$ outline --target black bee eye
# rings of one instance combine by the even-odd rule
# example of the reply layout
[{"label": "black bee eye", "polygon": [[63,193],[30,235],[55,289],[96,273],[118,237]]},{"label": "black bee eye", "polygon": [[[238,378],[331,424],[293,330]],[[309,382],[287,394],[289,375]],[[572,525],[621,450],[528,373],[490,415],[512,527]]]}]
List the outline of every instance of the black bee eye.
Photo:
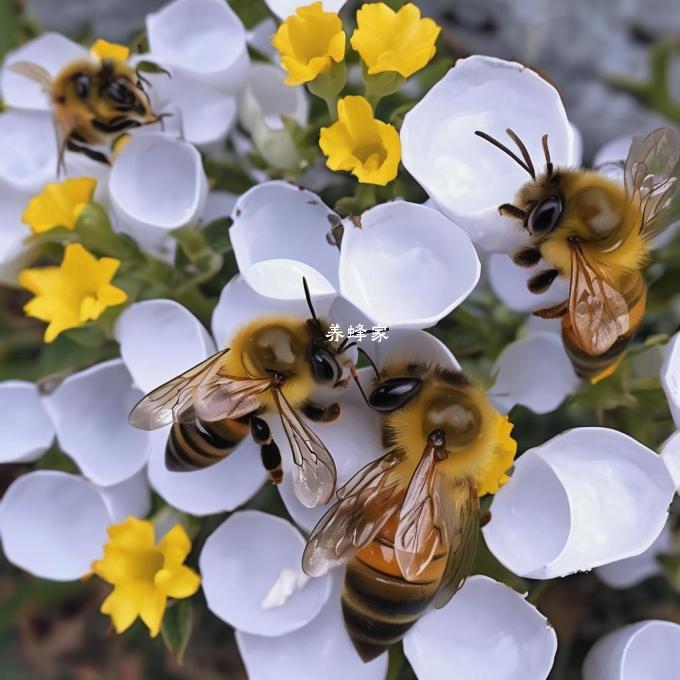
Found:
[{"label": "black bee eye", "polygon": [[74,76],[74,84],[77,96],[81,99],[85,99],[89,94],[91,81],[89,76],[83,73],[79,73]]},{"label": "black bee eye", "polygon": [[552,232],[558,224],[563,212],[563,205],[562,200],[558,195],[544,200],[535,207],[533,209],[529,215],[527,225],[531,233],[542,235]]},{"label": "black bee eye", "polygon": [[112,101],[118,104],[131,106],[134,102],[134,96],[126,81],[122,79],[118,79],[107,83],[103,90],[103,94]]},{"label": "black bee eye", "polygon": [[369,405],[379,411],[389,412],[397,409],[406,404],[412,397],[416,395],[422,386],[422,382],[420,379],[411,377],[400,377],[386,380],[379,385],[372,393],[369,398]]},{"label": "black bee eye", "polygon": [[312,372],[318,383],[334,384],[340,379],[340,369],[331,352],[324,348],[319,348],[313,351],[311,358],[311,362]]}]

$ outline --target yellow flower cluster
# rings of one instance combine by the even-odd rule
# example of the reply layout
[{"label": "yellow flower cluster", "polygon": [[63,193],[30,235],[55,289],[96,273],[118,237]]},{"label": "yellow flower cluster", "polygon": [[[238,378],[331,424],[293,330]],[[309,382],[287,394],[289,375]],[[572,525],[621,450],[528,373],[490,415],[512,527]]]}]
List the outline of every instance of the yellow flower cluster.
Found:
[{"label": "yellow flower cluster", "polygon": [[395,127],[374,117],[374,109],[381,98],[398,90],[405,80],[430,62],[436,51],[435,45],[440,29],[433,20],[421,18],[420,10],[412,3],[405,4],[397,12],[384,3],[365,3],[357,12],[357,27],[350,39],[351,47],[358,52],[364,65],[365,96],[338,97],[345,85],[346,73],[344,64],[346,37],[340,17],[336,13],[324,11],[322,3],[317,2],[299,8],[281,24],[273,39],[273,44],[280,53],[282,65],[287,74],[286,83],[290,85],[307,84],[311,92],[325,99],[333,119],[337,108],[337,122],[321,129],[320,146],[330,169],[348,171],[355,175],[360,183],[384,185],[396,178],[400,159],[399,135]]}]

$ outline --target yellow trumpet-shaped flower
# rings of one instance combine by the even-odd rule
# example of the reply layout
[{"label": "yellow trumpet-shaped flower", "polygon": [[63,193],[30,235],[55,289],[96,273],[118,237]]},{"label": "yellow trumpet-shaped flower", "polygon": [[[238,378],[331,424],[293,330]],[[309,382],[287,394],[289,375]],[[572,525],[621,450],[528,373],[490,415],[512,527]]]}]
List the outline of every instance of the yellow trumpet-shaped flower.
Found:
[{"label": "yellow trumpet-shaped flower", "polygon": [[397,130],[391,125],[374,118],[372,108],[365,98],[358,96],[348,96],[338,101],[338,121],[326,128],[322,128],[320,134],[320,146],[327,159],[327,166],[334,171],[342,170],[351,172],[362,183],[385,185],[396,177],[401,155],[400,139]]},{"label": "yellow trumpet-shaped flower", "polygon": [[287,73],[286,84],[291,86],[313,81],[316,77],[330,68],[333,62],[339,63],[344,60],[346,38],[341,21],[337,14],[324,11],[321,1],[297,9],[296,14],[289,17],[280,25],[272,41],[273,46],[280,52],[282,65]]},{"label": "yellow trumpet-shaped flower", "polygon": [[151,637],[155,637],[160,629],[168,598],[180,599],[189,597],[197,591],[200,584],[200,577],[191,569],[183,564],[191,549],[191,542],[181,525],[175,525],[156,545],[153,525],[148,521],[128,517],[124,522],[109,527],[108,532],[110,540],[104,547],[103,558],[92,563],[92,571],[105,581],[113,585],[114,589],[102,604],[100,611],[110,616],[116,632],[120,634],[129,628],[139,616],[150,631]]},{"label": "yellow trumpet-shaped flower", "polygon": [[112,59],[120,61],[126,61],[130,54],[130,49],[126,46],[114,43],[110,43],[102,39],[98,39],[92,46],[90,49],[91,54],[101,59]]},{"label": "yellow trumpet-shaped flower", "polygon": [[69,178],[62,182],[46,184],[41,193],[31,198],[22,216],[22,221],[30,227],[34,233],[41,233],[56,227],[64,227],[73,230],[82,211],[92,199],[97,183],[93,177]]},{"label": "yellow trumpet-shaped flower", "polygon": [[357,13],[357,27],[351,38],[351,45],[360,55],[371,75],[391,71],[397,72],[406,78],[422,68],[430,61],[436,52],[435,43],[441,29],[432,19],[422,18],[418,7],[411,3],[404,5],[396,12],[383,3],[370,3],[362,6]]},{"label": "yellow trumpet-shaped flower", "polygon": [[44,341],[50,343],[63,331],[72,328],[80,327],[90,320],[95,320],[109,307],[119,305],[126,301],[128,295],[122,290],[112,285],[111,281],[119,267],[120,261],[116,259],[105,257],[98,260],[79,243],[67,245],[62,263],[59,267],[51,267],[28,269],[21,271],[18,282],[36,296],[24,306],[24,311],[28,315],[49,323],[44,333]]}]

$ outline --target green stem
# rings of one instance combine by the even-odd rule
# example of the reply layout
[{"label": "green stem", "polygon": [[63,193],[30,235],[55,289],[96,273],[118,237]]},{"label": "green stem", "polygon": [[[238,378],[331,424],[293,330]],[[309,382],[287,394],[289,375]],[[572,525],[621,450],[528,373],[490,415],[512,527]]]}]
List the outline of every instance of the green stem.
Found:
[{"label": "green stem", "polygon": [[389,655],[388,668],[386,680],[396,680],[398,679],[405,662],[405,657],[401,643],[397,643],[390,647],[388,654]]}]

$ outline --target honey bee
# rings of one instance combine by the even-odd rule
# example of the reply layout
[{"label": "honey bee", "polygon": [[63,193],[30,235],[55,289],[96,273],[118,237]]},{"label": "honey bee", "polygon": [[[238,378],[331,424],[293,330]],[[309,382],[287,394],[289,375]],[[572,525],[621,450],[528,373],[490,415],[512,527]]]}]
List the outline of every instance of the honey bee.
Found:
[{"label": "honey bee", "polygon": [[642,272],[648,261],[651,241],[680,215],[679,184],[680,132],[671,128],[660,128],[645,137],[634,139],[625,163],[623,185],[597,172],[553,167],[546,134],[542,138],[546,166],[538,176],[525,145],[511,129],[506,131],[519,150],[521,158],[501,142],[479,130],[476,134],[500,149],[522,167],[532,178],[519,191],[514,202],[499,206],[499,212],[519,221],[528,232],[529,244],[516,252],[512,258],[519,267],[534,266],[543,258],[550,266],[528,280],[528,289],[535,294],[545,292],[558,276],[569,280],[569,298],[555,306],[533,312],[543,318],[561,318],[564,344],[577,376],[597,380],[613,372],[640,325],[646,308],[647,287]]},{"label": "honey bee", "polygon": [[63,169],[65,150],[81,153],[95,161],[110,165],[110,159],[105,151],[93,147],[108,145],[110,150],[115,146],[115,142],[130,129],[161,121],[166,114],[156,115],[152,110],[148,95],[144,88],[145,78],[125,61],[109,57],[102,58],[92,55],[88,58],[76,60],[64,67],[54,78],[40,65],[28,62],[15,62],[9,67],[15,72],[39,83],[49,96],[54,117],[58,148],[58,174]]},{"label": "honey bee", "polygon": [[261,448],[262,462],[272,482],[278,485],[282,480],[281,455],[267,422],[262,416],[265,412],[278,412],[293,456],[293,487],[298,500],[308,508],[328,502],[335,491],[336,469],[332,456],[318,436],[298,415],[297,409],[314,422],[331,422],[341,416],[341,405],[318,406],[311,398],[317,386],[343,389],[349,383],[345,368],[358,383],[354,362],[341,354],[354,345],[346,339],[330,342],[326,336],[331,322],[315,315],[306,281],[302,281],[312,318],[307,319],[291,316],[263,316],[246,325],[237,332],[230,347],[218,352],[201,363],[152,391],[135,405],[129,416],[130,425],[149,431],[172,423],[166,446],[166,466],[173,471],[189,471],[204,468],[223,460],[248,433]]},{"label": "honey bee", "polygon": [[472,569],[480,526],[489,515],[480,509],[479,495],[489,491],[489,473],[505,463],[503,473],[511,464],[517,446],[509,435],[512,426],[494,410],[481,389],[473,385],[462,372],[418,364],[395,364],[382,368],[382,378],[369,396],[369,404],[383,414],[382,436],[386,454],[363,468],[337,493],[339,499],[314,528],[303,554],[303,570],[310,576],[319,576],[340,563],[348,561],[341,599],[345,625],[359,656],[365,661],[372,660],[404,636],[410,627],[432,606],[443,607],[463,584]]}]

